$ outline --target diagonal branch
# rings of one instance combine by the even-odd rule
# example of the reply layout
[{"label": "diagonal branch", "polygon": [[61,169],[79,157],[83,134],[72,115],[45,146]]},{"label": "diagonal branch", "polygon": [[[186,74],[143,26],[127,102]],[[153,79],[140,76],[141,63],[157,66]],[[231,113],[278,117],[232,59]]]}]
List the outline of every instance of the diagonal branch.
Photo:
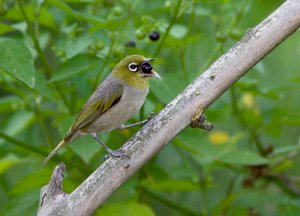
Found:
[{"label": "diagonal branch", "polygon": [[50,215],[89,215],[93,212],[127,180],[145,164],[149,160],[163,148],[166,144],[182,130],[190,124],[192,119],[196,117],[200,117],[201,113],[252,67],[263,58],[285,39],[299,28],[300,24],[300,0],[287,0],[274,12],[256,27],[247,31],[246,35],[214,63],[200,76],[195,80],[180,94],[122,147],[131,158],[109,158],[97,169],[74,191],[57,205],[57,207],[52,209]]}]

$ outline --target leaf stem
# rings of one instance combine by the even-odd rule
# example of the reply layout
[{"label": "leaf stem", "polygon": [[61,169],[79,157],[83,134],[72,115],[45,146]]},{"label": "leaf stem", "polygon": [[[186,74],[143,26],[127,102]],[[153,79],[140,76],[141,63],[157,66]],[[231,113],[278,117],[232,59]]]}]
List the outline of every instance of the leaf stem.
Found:
[{"label": "leaf stem", "polygon": [[[210,212],[208,195],[206,183],[206,179],[203,172],[203,168],[201,164],[200,164],[192,157],[190,153],[186,154],[182,151],[184,144],[180,139],[176,138],[172,141],[175,145],[175,149],[180,156],[181,156],[183,160],[189,162],[191,168],[194,169],[195,173],[197,173],[199,177],[199,186],[201,189],[202,195],[201,197],[203,201],[203,208],[206,214],[207,215],[211,215]],[[190,149],[189,152],[194,150]]]},{"label": "leaf stem", "polygon": [[169,34],[172,27],[175,23],[177,18],[178,18],[178,14],[182,1],[183,0],[178,0],[174,13],[168,25],[164,35],[163,36],[155,51],[153,56],[155,57],[158,56],[161,51],[162,48],[165,42],[165,41]]},{"label": "leaf stem", "polygon": [[100,69],[97,75],[96,76],[96,77],[93,84],[93,89],[96,89],[98,84],[100,81],[103,74],[103,72],[105,68],[107,65],[108,59],[112,52],[114,43],[113,42],[112,40],[111,42],[108,53],[107,54],[105,57],[104,61],[103,61]]},{"label": "leaf stem", "polygon": [[5,140],[10,143],[14,144],[14,145],[22,148],[26,150],[30,150],[28,151],[33,152],[40,155],[45,156],[47,155],[47,152],[43,150],[40,150],[42,149],[31,145],[29,145],[10,136],[5,134],[5,133],[0,132],[0,138],[4,139]]},{"label": "leaf stem", "polygon": [[[48,152],[38,147],[30,145],[26,143],[16,139],[4,133],[0,132],[0,138],[1,138],[7,142],[24,149],[30,152],[33,152],[44,157],[48,156]],[[87,172],[92,172],[93,170],[82,161],[81,161],[67,160],[69,161],[63,160],[67,162],[66,163],[78,168],[79,169],[84,172],[89,171]],[[63,159],[59,156],[57,156],[52,159],[52,160],[57,162],[61,162]]]},{"label": "leaf stem", "polygon": [[170,201],[172,200],[167,199],[164,197],[152,191],[145,187],[142,187],[139,189],[152,198],[165,205],[184,214],[184,215],[197,216],[201,216],[201,214],[190,209],[184,206],[178,204],[178,202]]},{"label": "leaf stem", "polygon": [[[53,74],[53,71],[48,62],[45,55],[42,50],[40,46],[39,42],[35,34],[34,30],[28,17],[25,10],[23,5],[22,0],[17,0],[19,7],[24,18],[26,23],[27,23],[28,32],[30,35],[32,39],[34,46],[35,49],[38,53],[38,55],[41,61],[45,67],[47,75],[50,76]],[[72,113],[72,109],[68,102],[67,98],[64,93],[64,92],[60,86],[56,83],[54,83],[54,85],[64,103],[70,113]]]},{"label": "leaf stem", "polygon": [[237,98],[234,85],[232,86],[230,90],[231,103],[232,107],[232,111],[237,119],[239,123],[243,128],[249,132],[249,135],[251,139],[255,145],[260,155],[264,156],[265,154],[264,148],[263,145],[260,140],[256,130],[249,127],[247,123],[245,121],[242,115],[241,116],[241,111],[238,106],[237,102]]},{"label": "leaf stem", "polygon": [[245,0],[239,11],[238,10],[237,14],[230,24],[227,30],[225,33],[223,41],[218,43],[217,47],[215,49],[211,54],[207,61],[201,68],[199,71],[199,74],[207,68],[214,60],[215,59],[218,52],[223,49],[224,45],[229,38],[229,36],[237,25],[241,19],[245,12],[246,8],[249,3],[250,0]]}]

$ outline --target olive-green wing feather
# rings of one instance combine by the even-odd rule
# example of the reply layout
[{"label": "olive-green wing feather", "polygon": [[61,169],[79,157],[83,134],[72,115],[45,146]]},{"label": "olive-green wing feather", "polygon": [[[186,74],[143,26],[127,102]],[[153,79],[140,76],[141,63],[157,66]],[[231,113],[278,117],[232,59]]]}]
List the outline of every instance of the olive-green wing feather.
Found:
[{"label": "olive-green wing feather", "polygon": [[87,102],[83,107],[80,112],[77,116],[71,128],[64,138],[56,147],[47,157],[44,161],[45,165],[49,159],[61,148],[67,144],[68,144],[70,140],[76,131],[84,127],[99,117],[113,106],[119,102],[123,94],[124,89],[123,86],[111,77],[108,77],[96,90],[92,95]]},{"label": "olive-green wing feather", "polygon": [[84,127],[99,117],[104,113],[110,108],[119,102],[123,94],[123,86],[120,84],[113,84],[109,86],[105,86],[107,87],[98,90],[98,88],[91,98],[82,108],[80,112],[77,116],[70,130],[71,133],[76,131]]}]

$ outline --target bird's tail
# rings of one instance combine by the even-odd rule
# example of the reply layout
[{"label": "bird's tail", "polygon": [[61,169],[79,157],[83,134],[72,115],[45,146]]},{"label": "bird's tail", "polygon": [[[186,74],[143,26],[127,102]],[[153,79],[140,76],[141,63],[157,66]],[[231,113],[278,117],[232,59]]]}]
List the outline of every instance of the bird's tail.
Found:
[{"label": "bird's tail", "polygon": [[44,165],[57,153],[57,151],[65,145],[67,144],[67,140],[66,142],[64,138],[55,148],[56,149],[53,149],[43,162],[43,166]]}]

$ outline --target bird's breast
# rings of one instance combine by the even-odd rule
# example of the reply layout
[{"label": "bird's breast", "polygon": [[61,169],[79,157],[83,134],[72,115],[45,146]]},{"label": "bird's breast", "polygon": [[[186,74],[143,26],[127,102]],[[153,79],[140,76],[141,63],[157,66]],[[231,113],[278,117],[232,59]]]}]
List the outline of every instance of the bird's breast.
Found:
[{"label": "bird's breast", "polygon": [[150,89],[147,88],[143,90],[136,89],[125,85],[123,94],[119,102],[112,107],[92,123],[91,123],[87,129],[87,131],[101,133],[109,131],[118,128],[125,122],[135,115],[140,109],[144,103],[146,97]]}]

